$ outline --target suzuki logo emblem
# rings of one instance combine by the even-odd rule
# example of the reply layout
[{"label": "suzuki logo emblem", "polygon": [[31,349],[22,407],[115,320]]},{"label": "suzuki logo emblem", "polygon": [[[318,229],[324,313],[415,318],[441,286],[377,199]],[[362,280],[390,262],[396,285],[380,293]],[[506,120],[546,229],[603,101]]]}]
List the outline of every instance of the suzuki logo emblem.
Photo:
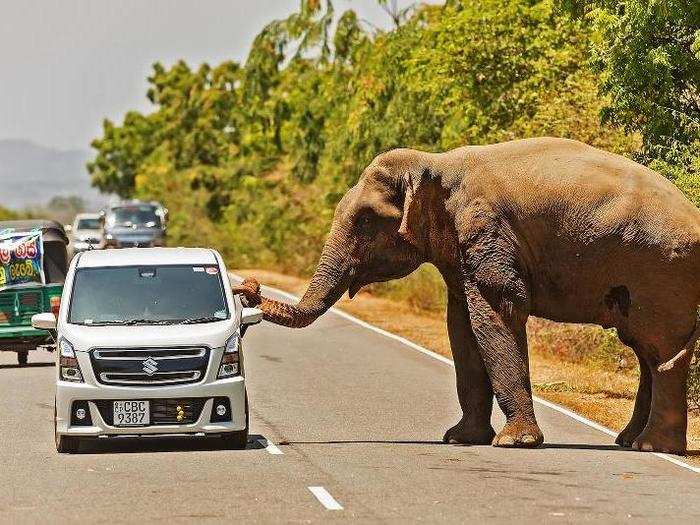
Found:
[{"label": "suzuki logo emblem", "polygon": [[142,368],[145,373],[150,376],[154,375],[158,370],[158,365],[157,361],[152,358],[149,358],[143,362]]}]

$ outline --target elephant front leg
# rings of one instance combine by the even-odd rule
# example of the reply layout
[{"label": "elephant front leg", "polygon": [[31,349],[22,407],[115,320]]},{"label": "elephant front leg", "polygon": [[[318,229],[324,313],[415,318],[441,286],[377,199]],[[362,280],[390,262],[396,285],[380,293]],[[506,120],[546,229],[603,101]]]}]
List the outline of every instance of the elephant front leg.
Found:
[{"label": "elephant front leg", "polygon": [[526,328],[527,314],[518,310],[518,305],[508,298],[497,294],[492,294],[491,301],[496,307],[486,300],[479,288],[474,282],[467,285],[467,297],[472,328],[498,403],[506,418],[505,426],[492,441],[494,446],[511,447],[536,447],[543,443],[543,435],[535,419],[529,375]]},{"label": "elephant front leg", "polygon": [[463,414],[461,420],[444,434],[443,441],[450,443],[477,444],[490,444],[496,434],[491,424],[493,397],[491,384],[479,352],[475,336],[472,331],[466,303],[449,293],[447,309],[447,319],[448,333],[455,366],[458,398]]}]

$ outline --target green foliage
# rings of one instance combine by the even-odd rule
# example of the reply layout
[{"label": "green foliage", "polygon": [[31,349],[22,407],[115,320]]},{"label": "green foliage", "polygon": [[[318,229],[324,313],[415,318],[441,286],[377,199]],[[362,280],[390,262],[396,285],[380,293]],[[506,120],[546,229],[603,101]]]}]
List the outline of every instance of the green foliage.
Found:
[{"label": "green foliage", "polygon": [[642,135],[643,145],[638,158],[674,181],[697,203],[699,195],[697,188],[700,183],[700,40],[700,3],[695,0],[561,0],[562,6],[578,17],[585,17],[594,28],[592,65],[601,75],[600,91],[609,96],[609,103],[603,108],[602,116],[605,121]]},{"label": "green foliage", "polygon": [[[596,43],[596,65],[604,57],[603,3],[595,27],[588,18],[574,18],[557,11],[550,0],[451,0],[442,5],[424,6],[401,13],[393,31],[368,33],[352,10],[342,13],[332,33],[333,5],[329,0],[302,0],[297,14],[268,24],[255,39],[245,64],[225,62],[213,68],[205,64],[194,69],[181,61],[168,68],[156,63],[149,81],[148,97],[154,108],[149,114],[128,113],[120,126],[105,120],[103,136],[92,143],[98,154],[89,167],[96,187],[123,195],[162,200],[171,211],[170,239],[175,245],[214,245],[236,266],[260,265],[303,274],[313,270],[337,201],[377,153],[403,145],[435,152],[468,143],[478,144],[539,135],[555,135],[578,139],[629,156],[639,148],[639,136],[600,123],[600,113],[621,101],[616,90],[606,87],[607,96],[598,95],[598,76],[585,66],[591,58],[590,42]],[[693,198],[699,194],[694,172],[676,157],[653,158]],[[412,282],[400,285],[382,285],[377,289],[389,294],[425,294]],[[428,269],[419,276],[435,294],[435,305],[445,303]],[[649,136],[642,127],[624,124],[622,111],[608,121]],[[688,132],[675,141],[689,151]],[[614,77],[606,73],[602,79],[607,87]],[[647,157],[657,150],[644,146]],[[391,11],[393,3],[382,3]]]},{"label": "green foliage", "polygon": [[2,207],[0,207],[0,221],[14,220],[19,218],[18,214],[15,212],[6,208]]},{"label": "green foliage", "polygon": [[444,312],[447,304],[447,294],[444,282],[440,274],[434,266],[426,264],[407,277],[399,281],[394,281],[372,284],[367,288],[375,295],[379,295],[409,304],[413,308],[417,310],[424,310],[436,312]]}]

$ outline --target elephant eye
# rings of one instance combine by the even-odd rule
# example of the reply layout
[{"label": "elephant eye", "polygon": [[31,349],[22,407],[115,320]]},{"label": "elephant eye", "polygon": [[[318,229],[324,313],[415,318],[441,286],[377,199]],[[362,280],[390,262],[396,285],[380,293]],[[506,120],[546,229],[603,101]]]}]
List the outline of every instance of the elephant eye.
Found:
[{"label": "elephant eye", "polygon": [[359,217],[356,223],[357,228],[364,233],[369,233],[372,228],[372,219],[366,214]]}]

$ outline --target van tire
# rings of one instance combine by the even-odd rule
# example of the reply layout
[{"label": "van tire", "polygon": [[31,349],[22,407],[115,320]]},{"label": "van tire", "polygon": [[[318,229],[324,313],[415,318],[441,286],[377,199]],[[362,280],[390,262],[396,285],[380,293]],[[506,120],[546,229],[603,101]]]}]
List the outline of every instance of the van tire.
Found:
[{"label": "van tire", "polygon": [[17,358],[19,366],[26,366],[28,362],[28,352],[27,350],[17,351]]},{"label": "van tire", "polygon": [[55,440],[56,444],[56,448],[57,452],[62,453],[74,454],[78,452],[79,446],[79,438],[72,436],[65,436],[57,435]]},{"label": "van tire", "polygon": [[54,429],[55,443],[56,449],[58,453],[66,453],[73,454],[78,452],[79,446],[79,438],[72,436],[62,436],[57,433],[56,422],[56,403],[54,406]]},{"label": "van tire", "polygon": [[229,449],[241,450],[246,449],[248,443],[249,431],[249,420],[248,397],[246,391],[245,400],[245,411],[246,425],[244,430],[231,432],[222,435],[221,439],[225,447]]},{"label": "van tire", "polygon": [[248,430],[231,432],[227,433],[222,436],[222,440],[226,449],[244,450],[247,446],[248,440]]}]

